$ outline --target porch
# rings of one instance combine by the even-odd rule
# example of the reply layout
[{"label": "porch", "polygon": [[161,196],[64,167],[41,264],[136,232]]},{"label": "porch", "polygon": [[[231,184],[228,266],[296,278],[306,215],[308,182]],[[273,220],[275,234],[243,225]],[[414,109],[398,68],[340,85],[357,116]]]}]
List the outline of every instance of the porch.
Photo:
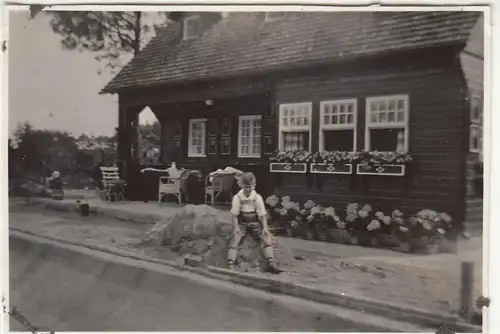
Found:
[{"label": "porch", "polygon": [[[126,195],[129,200],[153,201],[157,199],[158,181],[162,173],[155,172],[141,173],[142,169],[149,167],[166,170],[174,161],[179,168],[201,171],[204,178],[212,172],[229,166],[247,172],[251,172],[256,175],[258,182],[257,190],[265,197],[271,194],[273,186],[269,181],[269,172],[268,157],[276,150],[275,139],[276,124],[273,107],[273,100],[270,88],[261,81],[257,82],[245,79],[244,84],[238,84],[239,80],[222,83],[217,85],[213,84],[208,92],[198,86],[168,92],[162,98],[158,97],[158,93],[153,90],[140,94],[132,101],[120,99],[120,114],[118,145],[119,160],[122,164],[122,174],[127,183]],[[161,143],[159,165],[140,165],[137,130],[139,113],[147,106],[152,110],[161,125]]]}]

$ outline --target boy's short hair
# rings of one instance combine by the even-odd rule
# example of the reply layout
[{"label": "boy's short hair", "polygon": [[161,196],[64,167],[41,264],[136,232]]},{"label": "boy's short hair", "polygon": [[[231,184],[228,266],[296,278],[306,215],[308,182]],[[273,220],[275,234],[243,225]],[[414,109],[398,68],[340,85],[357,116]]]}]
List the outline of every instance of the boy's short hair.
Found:
[{"label": "boy's short hair", "polygon": [[252,186],[256,184],[256,178],[254,174],[250,172],[246,172],[248,173],[243,173],[240,177],[238,181],[240,187],[247,186]]}]

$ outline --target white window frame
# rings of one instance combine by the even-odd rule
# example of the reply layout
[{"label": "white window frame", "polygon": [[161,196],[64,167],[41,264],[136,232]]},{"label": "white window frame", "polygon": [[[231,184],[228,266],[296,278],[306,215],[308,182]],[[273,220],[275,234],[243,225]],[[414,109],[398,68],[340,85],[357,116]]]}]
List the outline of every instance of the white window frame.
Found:
[{"label": "white window frame", "polygon": [[[312,145],[312,112],[313,106],[312,102],[303,102],[299,103],[294,103],[280,104],[279,107],[279,123],[278,121],[279,127],[279,140],[278,147],[281,152],[284,147],[283,137],[283,133],[288,132],[303,132],[308,131],[309,135],[309,146],[307,150],[311,153]],[[308,125],[296,126],[292,126],[290,125],[286,126],[283,124],[282,113],[285,108],[291,108],[294,107],[309,107],[308,120]]]},{"label": "white window frame", "polygon": [[[265,22],[270,22],[283,19],[284,17],[285,19],[287,15],[286,12],[274,11],[267,11],[269,12],[265,12]],[[278,13],[283,14],[277,17],[273,17],[272,14],[277,14],[275,13]]]},{"label": "white window frame", "polygon": [[[470,125],[469,136],[469,151],[473,153],[481,153],[482,151],[482,126],[479,124],[472,124]],[[473,147],[473,129],[477,129],[479,138],[478,139],[478,143],[479,147]]]},{"label": "white window frame", "polygon": [[198,37],[198,35],[188,35],[188,31],[187,27],[189,23],[189,21],[196,21],[200,19],[200,16],[198,15],[193,15],[191,16],[185,17],[183,21],[183,40],[187,40],[192,39]]},{"label": "white window frame", "polygon": [[[482,118],[483,114],[482,109],[482,100],[480,96],[478,95],[472,95],[470,102],[470,120],[472,123],[476,123],[481,124],[482,122]],[[475,102],[477,103],[477,107],[479,108],[479,118],[474,118],[474,110]]]},{"label": "white window frame", "polygon": [[[189,121],[188,142],[188,157],[206,157],[206,151],[207,131],[206,127],[207,119],[205,118],[197,118],[195,119],[190,119]],[[203,133],[202,148],[202,154],[198,154],[192,153],[192,127],[193,123],[199,123],[203,124],[204,134]]]},{"label": "white window frame", "polygon": [[[408,93],[403,95],[392,95],[378,96],[370,97],[366,98],[365,115],[365,151],[371,151],[371,142],[370,129],[404,129],[404,152],[407,153],[409,152],[409,138],[410,128],[409,124],[410,116],[410,103]],[[388,101],[389,100],[403,100],[405,104],[405,120],[402,122],[398,122],[372,123],[370,120],[371,103],[374,102]],[[396,116],[397,119],[397,113]]]},{"label": "white window frame", "polygon": [[[353,152],[357,151],[357,126],[358,122],[357,119],[358,115],[357,104],[357,99],[341,99],[343,100],[338,100],[320,101],[320,116],[319,139],[319,151],[322,152],[324,151],[324,131],[347,130],[353,130]],[[324,113],[326,105],[337,105],[337,107],[342,104],[353,104],[353,124],[324,124]]]},{"label": "white window frame", "polygon": [[[238,125],[238,158],[261,158],[262,152],[262,135],[263,131],[262,116],[260,115],[247,115],[243,116],[239,116]],[[242,121],[244,121],[245,120],[249,120],[252,125],[254,120],[260,120],[261,122],[261,129],[260,140],[259,144],[261,150],[259,154],[254,154],[250,153],[245,155],[242,152]],[[251,152],[251,148],[253,147],[253,144],[251,145],[253,137],[249,136],[249,152]]]}]

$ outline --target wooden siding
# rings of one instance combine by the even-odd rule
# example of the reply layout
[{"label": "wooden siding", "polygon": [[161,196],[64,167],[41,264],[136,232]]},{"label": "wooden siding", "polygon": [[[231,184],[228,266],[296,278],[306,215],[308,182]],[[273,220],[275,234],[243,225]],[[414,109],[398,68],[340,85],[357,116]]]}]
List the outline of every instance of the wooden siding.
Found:
[{"label": "wooden siding", "polygon": [[447,62],[439,62],[435,64],[415,66],[391,66],[384,68],[326,72],[322,75],[314,75],[298,77],[284,77],[275,85],[276,103],[313,102],[313,113],[312,142],[313,151],[318,149],[319,130],[318,126],[319,104],[322,100],[345,99],[357,98],[358,107],[358,123],[357,134],[358,150],[364,149],[365,123],[365,98],[373,96],[408,94],[410,106],[410,152],[414,159],[407,176],[403,177],[344,175],[319,176],[309,175],[271,175],[270,178],[279,178],[281,186],[276,189],[277,195],[290,195],[293,199],[303,201],[311,199],[327,204],[344,205],[349,202],[357,201],[394,208],[413,210],[428,208],[448,211],[458,219],[463,219],[463,161],[464,129],[461,116],[464,109],[464,96],[459,63],[449,58]]},{"label": "wooden siding", "polygon": [[[484,15],[478,21],[476,25],[471,32],[469,40],[464,50],[460,56],[463,74],[467,84],[468,91],[470,96],[477,96],[482,97],[484,92]],[[482,197],[478,192],[476,181],[478,177],[476,167],[480,159],[479,153],[470,152],[468,148],[465,153],[466,173],[466,219],[468,223],[477,224],[482,224]],[[470,113],[467,111],[467,139],[469,135]]]}]

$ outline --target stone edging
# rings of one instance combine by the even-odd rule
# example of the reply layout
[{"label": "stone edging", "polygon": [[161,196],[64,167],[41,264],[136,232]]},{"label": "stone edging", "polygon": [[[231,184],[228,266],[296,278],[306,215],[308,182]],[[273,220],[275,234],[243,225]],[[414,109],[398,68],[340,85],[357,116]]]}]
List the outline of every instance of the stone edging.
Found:
[{"label": "stone edging", "polygon": [[274,293],[278,293],[326,304],[365,312],[429,328],[438,328],[445,324],[453,331],[470,333],[475,332],[482,332],[481,327],[463,322],[460,318],[449,315],[442,315],[426,311],[388,303],[319,290],[302,285],[289,282],[283,282],[270,277],[264,277],[231,271],[213,266],[193,267],[179,264],[173,261],[160,260],[111,247],[90,245],[86,244],[38,234],[33,232],[17,228],[10,227],[10,230],[69,245],[82,247],[119,256],[168,266],[180,270],[187,271],[208,277],[222,280]]}]

